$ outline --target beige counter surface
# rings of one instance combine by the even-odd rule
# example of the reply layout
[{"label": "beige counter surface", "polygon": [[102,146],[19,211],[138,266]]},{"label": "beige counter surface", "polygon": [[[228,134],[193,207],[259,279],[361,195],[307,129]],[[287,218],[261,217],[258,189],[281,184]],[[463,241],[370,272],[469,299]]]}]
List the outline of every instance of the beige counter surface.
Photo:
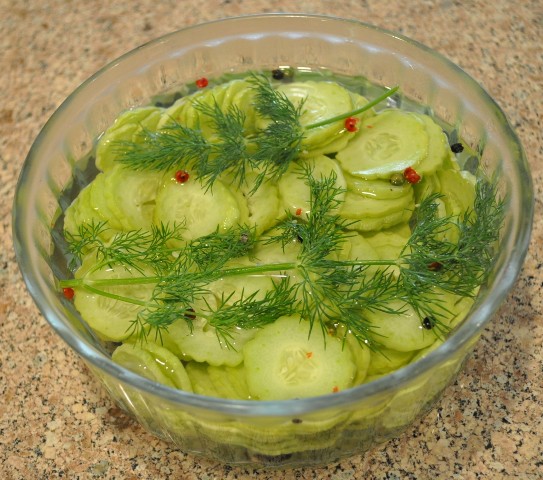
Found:
[{"label": "beige counter surface", "polygon": [[[0,0],[0,209],[0,292],[0,479],[182,479],[227,480],[251,478],[268,479],[460,479],[543,479],[543,322],[541,287],[543,283],[543,217],[541,213],[543,169],[543,3],[539,0],[456,1],[452,0],[397,1],[367,0],[324,1],[164,0],[111,1],[87,0]],[[241,468],[231,468],[183,453],[143,431],[115,407],[75,354],[57,337],[31,301],[17,268],[11,237],[11,203],[18,174],[31,143],[48,118],[71,91],[102,66],[130,49],[168,32],[203,21],[244,14],[280,11],[328,14],[365,21],[401,33],[426,44],[456,62],[486,88],[504,110],[521,139],[532,167],[536,193],[536,213],[532,244],[517,285],[485,332],[463,372],[434,409],[402,436],[364,456],[356,456],[324,468],[257,473]]]}]

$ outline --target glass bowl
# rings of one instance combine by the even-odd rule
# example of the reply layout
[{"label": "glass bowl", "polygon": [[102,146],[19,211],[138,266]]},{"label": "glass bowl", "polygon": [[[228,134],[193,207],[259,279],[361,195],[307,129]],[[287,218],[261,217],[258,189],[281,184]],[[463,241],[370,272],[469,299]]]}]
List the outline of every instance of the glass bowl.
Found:
[{"label": "glass bowl", "polygon": [[[227,19],[183,29],[151,42],[115,60],[82,84],[58,109],[44,127],[29,152],[18,183],[13,209],[14,239],[18,262],[31,295],[47,321],[102,382],[114,400],[152,433],[175,444],[181,450],[232,464],[243,464],[259,467],[281,467],[320,465],[363,452],[395,436],[427,412],[458,373],[482,331],[514,283],[528,247],[533,211],[533,191],[528,165],[520,143],[500,108],[472,78],[442,56],[407,38],[359,22],[328,17],[293,14],[274,14]],[[87,159],[95,141],[124,109],[148,104],[156,97],[202,77],[211,77],[257,69],[271,69],[280,66],[364,77],[377,88],[400,86],[401,95],[395,95],[393,102],[417,105],[449,127],[449,133],[461,138],[479,154],[482,168],[499,179],[499,191],[507,203],[505,224],[490,280],[482,289],[466,320],[456,328],[442,345],[422,359],[373,382],[326,396],[294,400],[253,402],[217,399],[175,390],[146,379],[113,363],[106,349],[90,331],[67,299],[59,291],[56,279],[69,276],[61,232],[62,214],[73,197],[93,177]]]}]

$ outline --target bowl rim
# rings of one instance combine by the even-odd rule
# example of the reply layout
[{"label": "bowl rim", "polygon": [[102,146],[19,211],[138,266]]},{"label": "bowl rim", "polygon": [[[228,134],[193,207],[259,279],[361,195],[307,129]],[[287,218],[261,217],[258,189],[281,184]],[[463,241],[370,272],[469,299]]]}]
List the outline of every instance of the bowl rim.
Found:
[{"label": "bowl rim", "polygon": [[[17,183],[12,214],[12,230],[16,256],[24,281],[39,310],[60,337],[83,359],[112,377],[136,388],[175,404],[211,410],[224,414],[233,414],[244,417],[257,416],[288,416],[349,405],[366,398],[379,395],[392,387],[396,388],[429,371],[435,364],[445,360],[454,352],[483,330],[485,326],[513,286],[520,271],[529,246],[534,207],[533,188],[528,162],[519,140],[501,108],[480,84],[457,65],[438,52],[417,41],[398,33],[358,20],[327,15],[296,13],[266,13],[227,17],[187,26],[151,40],[127,52],[106,64],[82,83],[64,100],[47,121],[34,141],[26,157]],[[474,307],[466,319],[450,334],[445,342],[421,359],[371,382],[353,387],[336,393],[299,399],[271,401],[237,400],[210,397],[171,388],[154,382],[138,375],[115,363],[95,347],[80,338],[76,337],[47,302],[42,301],[41,291],[31,268],[25,268],[24,253],[25,243],[17,206],[20,202],[22,182],[30,168],[37,147],[52,126],[76,97],[101,76],[125,60],[187,31],[226,23],[258,21],[270,18],[284,22],[290,19],[346,23],[362,29],[371,30],[381,35],[406,43],[432,56],[454,70],[476,89],[486,102],[493,106],[506,132],[518,148],[518,166],[525,171],[526,177],[525,218],[517,232],[517,251],[499,271],[499,280],[485,299]]]}]

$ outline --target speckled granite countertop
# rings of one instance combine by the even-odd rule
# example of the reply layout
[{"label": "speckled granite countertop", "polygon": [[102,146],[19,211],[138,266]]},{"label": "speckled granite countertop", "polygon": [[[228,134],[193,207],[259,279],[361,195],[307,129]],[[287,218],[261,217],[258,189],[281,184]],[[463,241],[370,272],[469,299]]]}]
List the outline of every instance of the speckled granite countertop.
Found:
[{"label": "speckled granite countertop", "polygon": [[[235,479],[250,478],[273,479],[456,479],[543,478],[543,321],[540,289],[543,284],[543,218],[541,214],[543,163],[543,128],[541,118],[543,91],[543,5],[540,0],[455,1],[451,0],[399,1],[253,1],[235,0],[195,2],[179,0],[142,0],[130,2],[43,0],[0,0],[0,174],[1,212],[0,291],[0,478],[7,479]],[[46,120],[71,91],[103,65],[136,46],[172,30],[203,21],[242,14],[282,11],[329,14],[357,19],[403,33],[443,53],[483,84],[505,111],[520,136],[532,166],[537,196],[533,242],[517,286],[484,334],[465,370],[430,414],[399,438],[362,457],[355,457],[324,468],[262,473],[227,467],[181,453],[146,433],[116,409],[76,356],[57,338],[30,300],[17,268],[11,240],[11,205],[17,176],[29,147]]]}]

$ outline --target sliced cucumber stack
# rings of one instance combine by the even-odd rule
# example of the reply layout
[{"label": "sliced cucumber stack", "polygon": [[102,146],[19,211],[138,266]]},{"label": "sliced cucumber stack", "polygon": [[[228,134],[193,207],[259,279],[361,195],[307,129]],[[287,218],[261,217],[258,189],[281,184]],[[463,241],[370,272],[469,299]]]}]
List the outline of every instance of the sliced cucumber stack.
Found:
[{"label": "sliced cucumber stack", "polygon": [[412,307],[408,304],[404,304],[401,300],[395,300],[390,306],[392,310],[402,311],[402,314],[370,311],[365,311],[365,316],[371,323],[374,329],[375,341],[390,349],[405,352],[419,350],[432,344],[436,338],[436,334],[431,330],[424,328],[422,324],[422,320]]},{"label": "sliced cucumber stack", "polygon": [[115,349],[112,355],[112,360],[122,366],[144,377],[161,384],[186,391],[191,392],[193,391],[190,380],[181,361],[173,354],[165,348],[149,341],[144,343],[125,343]]}]

